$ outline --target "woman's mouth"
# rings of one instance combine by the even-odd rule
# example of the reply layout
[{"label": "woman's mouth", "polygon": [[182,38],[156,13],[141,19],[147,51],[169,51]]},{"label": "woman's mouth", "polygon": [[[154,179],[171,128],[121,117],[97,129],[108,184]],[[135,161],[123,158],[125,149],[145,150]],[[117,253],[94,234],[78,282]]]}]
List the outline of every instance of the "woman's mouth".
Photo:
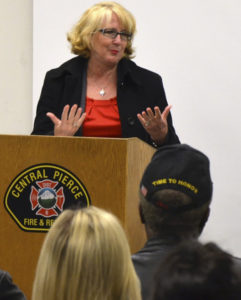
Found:
[{"label": "woman's mouth", "polygon": [[117,55],[119,51],[117,50],[111,50],[111,54],[116,55]]}]

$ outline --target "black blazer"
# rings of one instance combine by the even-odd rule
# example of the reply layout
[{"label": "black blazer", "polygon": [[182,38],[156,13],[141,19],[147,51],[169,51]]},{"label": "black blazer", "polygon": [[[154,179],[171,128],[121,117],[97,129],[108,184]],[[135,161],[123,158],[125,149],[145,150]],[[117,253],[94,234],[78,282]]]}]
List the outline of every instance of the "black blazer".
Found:
[{"label": "black blazer", "polygon": [[[162,112],[167,105],[167,102],[161,78],[158,74],[137,66],[133,61],[123,58],[118,65],[117,101],[119,110],[123,138],[133,137],[137,137],[146,142],[152,145],[150,137],[142,126],[137,117],[137,113],[140,113],[148,107],[154,108],[154,106],[159,106]],[[45,78],[41,94],[37,108],[37,112],[32,133],[36,135],[49,135],[53,134],[53,123],[46,115],[47,112],[52,112],[60,119],[63,108],[66,104],[72,105],[77,104],[85,110],[86,84],[86,77],[87,59],[77,56],[64,63],[58,68],[48,71]],[[169,130],[168,137],[165,144],[169,144],[180,143],[172,123],[171,113],[168,117],[168,124]],[[81,129],[76,134],[76,136],[81,136]]]}]

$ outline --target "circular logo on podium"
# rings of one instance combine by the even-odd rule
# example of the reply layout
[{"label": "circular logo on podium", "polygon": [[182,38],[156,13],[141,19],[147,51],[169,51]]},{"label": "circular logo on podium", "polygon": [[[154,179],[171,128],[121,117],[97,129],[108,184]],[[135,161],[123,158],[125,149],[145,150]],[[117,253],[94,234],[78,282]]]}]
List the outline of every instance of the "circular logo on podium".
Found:
[{"label": "circular logo on podium", "polygon": [[48,231],[51,226],[58,215],[65,209],[72,206],[76,206],[85,207],[90,205],[91,201],[88,193],[82,182],[70,171],[60,166],[46,163],[29,167],[16,176],[16,177],[9,186],[5,194],[4,203],[6,209],[11,216],[21,229],[29,231],[35,231],[44,232]]}]

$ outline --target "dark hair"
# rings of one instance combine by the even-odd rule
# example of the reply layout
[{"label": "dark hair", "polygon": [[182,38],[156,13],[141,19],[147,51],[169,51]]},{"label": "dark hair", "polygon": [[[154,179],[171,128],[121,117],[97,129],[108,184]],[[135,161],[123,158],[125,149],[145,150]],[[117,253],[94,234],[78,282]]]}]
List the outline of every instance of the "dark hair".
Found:
[{"label": "dark hair", "polygon": [[226,252],[221,249],[214,243],[208,243],[204,245],[194,240],[179,245],[162,260],[154,280],[154,290],[152,300],[236,300],[241,299],[241,269],[238,269],[235,265],[231,256]]},{"label": "dark hair", "polygon": [[[180,212],[171,212],[162,207],[158,207],[154,205],[145,199],[143,195],[140,192],[140,208],[142,216],[144,222],[149,228],[154,236],[158,236],[166,234],[171,235],[175,234],[181,238],[187,238],[198,237],[201,233],[205,225],[209,215],[209,209],[210,201],[205,203],[201,206],[197,208],[186,211]],[[166,203],[170,207],[180,207],[189,203],[192,201],[191,197],[187,195],[182,192],[168,189],[164,189],[156,192],[153,196],[156,200],[161,202],[165,205]]]}]

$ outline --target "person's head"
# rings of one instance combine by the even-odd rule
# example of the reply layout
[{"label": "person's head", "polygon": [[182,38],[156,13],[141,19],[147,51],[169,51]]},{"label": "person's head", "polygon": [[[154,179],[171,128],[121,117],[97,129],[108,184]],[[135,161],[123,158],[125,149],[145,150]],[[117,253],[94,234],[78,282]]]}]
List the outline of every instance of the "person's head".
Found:
[{"label": "person's head", "polygon": [[146,226],[148,237],[154,236],[175,235],[181,238],[189,238],[198,237],[201,233],[209,215],[209,210],[212,194],[212,183],[210,173],[209,159],[201,152],[185,144],[177,144],[175,145],[165,146],[159,149],[153,156],[143,175],[140,185],[140,212],[142,220]]},{"label": "person's head", "polygon": [[90,300],[140,299],[140,289],[138,280],[131,261],[129,245],[122,227],[116,217],[109,213],[101,209],[92,206],[87,208],[79,209],[66,209],[56,220],[47,235],[42,247],[37,267],[33,288],[32,300],[41,300],[45,299],[52,300],[77,300],[81,299]]},{"label": "person's head", "polygon": [[[113,60],[119,60],[124,56],[128,58],[132,58],[134,52],[132,42],[136,29],[136,23],[132,14],[118,3],[110,1],[111,2],[101,2],[94,5],[87,10],[82,16],[78,22],[68,34],[68,40],[71,45],[71,49],[72,53],[88,58],[95,54],[97,50],[100,51],[99,47],[102,47],[102,52],[108,47],[110,52],[112,48],[113,52],[109,53]],[[115,31],[124,33],[116,36]],[[98,55],[102,55],[101,51]]]},{"label": "person's head", "polygon": [[181,244],[167,255],[161,262],[158,270],[154,278],[154,288],[152,300],[212,300],[216,299],[221,300],[236,300],[241,299],[241,272],[240,267],[237,266],[230,255],[222,250],[215,243],[208,243],[204,245],[194,240],[187,243]]}]

